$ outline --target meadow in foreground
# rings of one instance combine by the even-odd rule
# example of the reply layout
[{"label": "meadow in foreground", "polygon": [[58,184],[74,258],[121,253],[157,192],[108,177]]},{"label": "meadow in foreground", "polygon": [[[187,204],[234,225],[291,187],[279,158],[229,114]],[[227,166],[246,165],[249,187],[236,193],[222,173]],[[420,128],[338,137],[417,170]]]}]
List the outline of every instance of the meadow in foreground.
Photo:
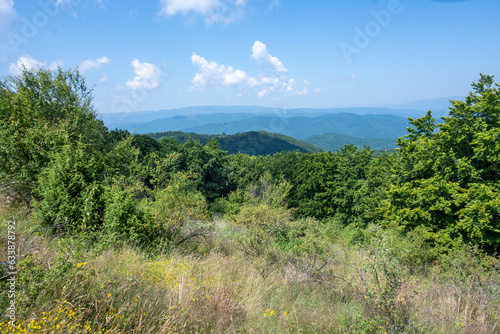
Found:
[{"label": "meadow in foreground", "polygon": [[[59,236],[46,236],[36,230],[25,210],[7,205],[2,201],[2,230],[7,220],[16,220],[22,258],[19,264],[16,299],[18,319],[14,328],[8,324],[9,319],[4,317],[0,324],[0,333],[495,333],[499,331],[500,309],[500,262],[497,258],[484,255],[473,249],[465,249],[443,257],[429,264],[420,256],[417,241],[374,228],[364,234],[362,241],[352,242],[352,231],[337,229],[335,241],[314,255],[270,247],[257,256],[246,252],[227,224],[220,224],[210,237],[194,240],[166,253],[149,254],[142,250],[128,245],[114,246],[87,243],[84,236],[81,240]],[[3,291],[2,298],[5,306],[7,296]],[[7,244],[6,239],[1,239],[2,248]]]}]

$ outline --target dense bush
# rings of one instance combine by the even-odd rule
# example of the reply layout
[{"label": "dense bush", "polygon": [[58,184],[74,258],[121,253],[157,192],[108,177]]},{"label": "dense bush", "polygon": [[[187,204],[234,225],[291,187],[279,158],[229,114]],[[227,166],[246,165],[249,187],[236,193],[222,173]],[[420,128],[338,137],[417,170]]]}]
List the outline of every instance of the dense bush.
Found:
[{"label": "dense bush", "polygon": [[102,197],[105,166],[101,156],[95,153],[83,144],[64,146],[60,152],[56,153],[50,165],[41,173],[36,191],[37,197],[41,199],[36,205],[36,215],[43,226],[52,226],[56,224],[65,224],[65,227],[78,230],[81,228],[94,230],[100,226],[104,211],[104,201]]},{"label": "dense bush", "polygon": [[396,170],[397,182],[391,186],[387,200],[382,209],[386,218],[386,225],[396,224],[403,227],[408,231],[419,227],[424,230],[429,240],[436,246],[439,252],[459,247],[464,243],[471,245],[480,245],[493,252],[500,250],[500,168],[498,162],[500,158],[499,142],[500,126],[500,89],[493,84],[493,77],[481,75],[479,82],[473,85],[474,91],[463,101],[454,101],[448,117],[443,117],[444,123],[436,125],[430,112],[422,118],[410,121],[414,128],[408,128],[409,134],[398,140],[400,164]]}]

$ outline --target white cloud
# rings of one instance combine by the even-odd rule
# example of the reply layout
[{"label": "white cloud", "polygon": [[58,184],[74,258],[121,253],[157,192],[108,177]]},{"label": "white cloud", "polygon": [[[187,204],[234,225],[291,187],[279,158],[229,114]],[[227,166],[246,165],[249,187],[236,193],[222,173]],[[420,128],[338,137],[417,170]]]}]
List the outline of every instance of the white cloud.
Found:
[{"label": "white cloud", "polygon": [[162,12],[167,15],[175,15],[179,13],[186,14],[191,11],[195,12],[202,15],[206,15],[220,6],[219,0],[162,0],[161,4],[162,8]]},{"label": "white cloud", "polygon": [[240,84],[246,80],[247,80],[247,76],[245,72],[241,70],[236,70],[231,66],[219,65],[213,61],[209,61],[193,52],[191,59],[192,63],[198,67],[199,71],[192,80],[194,87],[201,87],[211,85],[216,87],[225,86],[232,86]]},{"label": "white cloud", "polygon": [[249,76],[245,71],[221,64],[214,61],[209,61],[193,52],[191,59],[192,63],[198,67],[198,71],[192,79],[193,86],[189,90],[202,89],[207,87],[214,88],[231,87],[237,89],[237,95],[240,96],[248,90],[253,90],[259,98],[261,98],[272,93],[281,93],[284,97],[305,95],[309,93],[307,81],[303,81],[304,89],[297,89],[295,80],[291,78],[287,78],[284,73],[288,71],[280,61],[275,57],[270,56],[265,45],[257,41],[253,48],[252,57],[259,62],[264,61],[273,66],[273,74],[261,73],[255,76]]},{"label": "white cloud", "polygon": [[50,70],[54,70],[63,65],[63,60],[52,61],[48,67],[46,62],[41,62],[29,55],[24,55],[19,58],[16,63],[11,63],[9,67],[9,73],[12,75],[19,75],[23,66],[28,69],[35,69],[39,68],[44,67]]},{"label": "white cloud", "polygon": [[79,68],[82,73],[83,73],[90,69],[100,67],[101,65],[109,63],[110,59],[104,56],[103,57],[95,59],[89,59],[85,60],[80,64]]},{"label": "white cloud", "polygon": [[16,15],[14,8],[14,1],[12,0],[0,0],[0,29],[5,32],[8,28],[11,22],[15,19]]},{"label": "white cloud", "polygon": [[263,43],[257,40],[252,47],[252,57],[258,62],[264,64],[271,65],[276,72],[283,73],[289,72],[288,71],[278,58],[270,55],[267,50],[267,46]]},{"label": "white cloud", "polygon": [[296,84],[294,79],[290,79],[287,84],[286,87],[287,92],[287,96],[300,96],[307,95],[309,91],[309,83],[305,80],[302,82],[304,86],[305,87],[301,90],[298,90],[295,88]]},{"label": "white cloud", "polygon": [[218,22],[229,23],[239,19],[243,13],[247,0],[160,0],[160,15],[170,16],[179,14],[186,15],[192,12],[204,17],[207,24],[210,24]]},{"label": "white cloud", "polygon": [[149,63],[140,63],[138,59],[134,59],[131,63],[134,68],[134,72],[136,75],[132,80],[128,80],[126,84],[128,88],[133,89],[152,89],[158,87],[160,83],[161,70],[153,64]]}]

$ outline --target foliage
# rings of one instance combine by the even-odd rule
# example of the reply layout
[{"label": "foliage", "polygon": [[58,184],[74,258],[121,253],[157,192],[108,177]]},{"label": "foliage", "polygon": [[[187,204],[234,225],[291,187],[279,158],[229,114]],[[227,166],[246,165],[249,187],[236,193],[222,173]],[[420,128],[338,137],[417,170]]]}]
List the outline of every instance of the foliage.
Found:
[{"label": "foliage", "polygon": [[283,180],[280,182],[274,182],[269,174],[264,174],[256,184],[250,185],[247,189],[244,202],[239,211],[231,217],[232,223],[235,229],[235,238],[246,254],[257,256],[262,255],[265,250],[269,247],[271,243],[276,243],[281,236],[286,232],[293,212],[285,207],[286,197],[290,189],[289,183]]},{"label": "foliage", "polygon": [[[359,150],[353,145],[344,146],[338,154],[330,152],[304,156],[301,160],[294,181],[295,186],[292,190],[290,205],[298,207],[297,214],[301,216],[311,216],[321,219],[334,217],[346,224],[354,222],[364,223],[362,216],[366,209],[365,198],[359,194],[367,181],[367,177],[373,159],[372,152],[368,149]],[[371,196],[374,194],[366,194]]]},{"label": "foliage", "polygon": [[498,251],[500,244],[500,168],[497,162],[500,158],[498,147],[500,128],[500,89],[493,84],[493,77],[482,75],[479,82],[473,85],[474,89],[464,101],[453,101],[449,116],[443,118],[444,124],[435,125],[430,112],[422,118],[410,121],[414,128],[409,128],[409,135],[399,139],[401,165],[397,170],[397,183],[392,186],[382,210],[386,218],[386,225],[395,224],[404,227],[407,232],[421,225],[425,229],[428,239],[436,245],[439,252],[459,247],[464,243],[480,245],[492,251]]},{"label": "foliage", "polygon": [[178,144],[174,141],[164,140],[161,142],[163,154],[167,154],[177,153],[178,155],[169,168],[169,172],[188,172],[193,175],[192,182],[195,188],[204,195],[208,202],[212,202],[217,198],[226,194],[231,190],[231,184],[229,183],[228,176],[230,172],[228,162],[227,153],[221,150],[217,141],[213,140],[203,146],[198,142],[191,139],[182,144]]},{"label": "foliage", "polygon": [[207,207],[206,202],[202,194],[193,189],[191,176],[185,173],[178,172],[165,188],[154,190],[152,201],[148,203],[152,217],[155,229],[160,231],[162,237],[171,242],[177,242],[182,230],[191,227],[188,225],[199,225],[207,220]]},{"label": "foliage", "polygon": [[104,211],[104,202],[102,196],[103,191],[104,163],[102,157],[83,144],[64,146],[61,151],[55,154],[52,163],[41,173],[36,195],[41,199],[36,205],[36,217],[41,221],[43,226],[52,226],[56,224],[62,224],[66,226],[84,230],[88,228],[94,230],[99,227]]},{"label": "foliage", "polygon": [[60,69],[53,71],[43,69],[31,70],[24,68],[19,76],[11,77],[0,83],[0,183],[3,188],[7,188],[11,196],[26,203],[30,202],[40,174],[50,162],[55,152],[65,145],[81,142],[94,146],[98,151],[104,147],[104,136],[107,131],[101,120],[97,120],[92,104],[92,91],[86,87],[84,78],[76,71],[64,71]]},{"label": "foliage", "polygon": [[115,183],[105,189],[105,206],[103,224],[103,239],[107,239],[114,243],[119,243],[125,240],[133,244],[141,246],[148,246],[159,239],[161,232],[158,226],[154,224],[150,211],[145,200],[140,198],[144,195],[145,189],[139,184],[131,186],[120,185],[120,183]]},{"label": "foliage", "polygon": [[[125,245],[118,249],[108,245],[86,243],[82,238],[45,236],[23,215],[11,215],[10,210],[7,216],[0,216],[0,227],[4,228],[7,219],[16,221],[21,258],[16,269],[16,300],[21,307],[16,312],[16,328],[10,326],[7,319],[0,320],[0,333],[72,332],[77,333],[171,332],[180,333],[226,332],[297,333],[494,333],[498,325],[500,293],[499,259],[475,249],[461,249],[442,256],[427,265],[424,272],[407,255],[415,250],[415,242],[402,235],[378,228],[367,228],[364,244],[349,245],[338,239],[321,239],[330,226],[321,224],[310,218],[298,221],[290,220],[287,237],[292,245],[294,237],[303,241],[288,249],[269,246],[262,256],[248,256],[234,247],[230,236],[222,234],[207,241],[155,256],[143,250]],[[7,238],[5,233],[0,239],[1,251],[6,254]],[[10,301],[5,292],[0,297],[3,306]],[[8,282],[2,278],[0,286],[4,291]],[[0,213],[4,213],[5,202],[0,200]]]}]

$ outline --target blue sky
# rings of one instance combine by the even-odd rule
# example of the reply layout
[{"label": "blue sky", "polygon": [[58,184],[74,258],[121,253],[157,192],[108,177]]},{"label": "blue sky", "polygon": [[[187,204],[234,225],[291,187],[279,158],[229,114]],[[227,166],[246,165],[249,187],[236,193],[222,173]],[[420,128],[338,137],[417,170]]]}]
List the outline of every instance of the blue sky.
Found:
[{"label": "blue sky", "polygon": [[480,73],[500,76],[500,0],[342,0],[291,1],[278,0],[0,0],[0,77],[18,74],[18,65],[73,68],[77,66],[86,77],[88,85],[94,87],[95,105],[99,112],[155,110],[200,105],[256,105],[284,108],[376,105],[394,104],[452,96],[465,96]]}]

